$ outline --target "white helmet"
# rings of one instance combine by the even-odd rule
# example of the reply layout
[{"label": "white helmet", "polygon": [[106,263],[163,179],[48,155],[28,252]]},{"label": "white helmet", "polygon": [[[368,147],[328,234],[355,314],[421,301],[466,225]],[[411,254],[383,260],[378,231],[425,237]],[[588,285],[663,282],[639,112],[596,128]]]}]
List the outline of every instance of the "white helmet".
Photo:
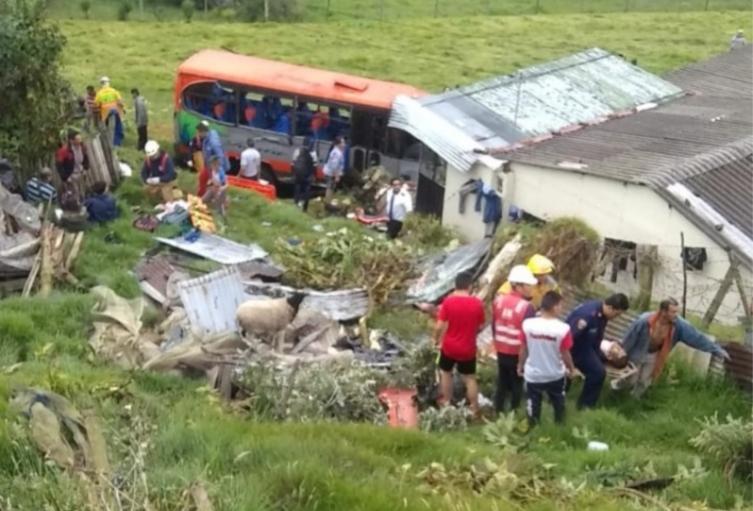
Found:
[{"label": "white helmet", "polygon": [[109,77],[105,76],[102,76],[100,79],[100,83],[103,85],[111,83]]},{"label": "white helmet", "polygon": [[157,141],[149,140],[145,145],[144,149],[146,156],[151,158],[155,156],[159,153],[160,147]]},{"label": "white helmet", "polygon": [[515,265],[511,270],[508,277],[508,281],[512,284],[536,285],[538,281],[529,268],[525,265]]}]

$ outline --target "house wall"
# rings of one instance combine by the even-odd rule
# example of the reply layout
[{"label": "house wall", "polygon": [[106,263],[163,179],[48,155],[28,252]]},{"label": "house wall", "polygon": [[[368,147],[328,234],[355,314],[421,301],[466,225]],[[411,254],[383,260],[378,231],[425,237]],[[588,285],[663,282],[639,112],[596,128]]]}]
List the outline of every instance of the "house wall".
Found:
[{"label": "house wall", "polygon": [[[510,193],[512,203],[537,217],[548,220],[563,216],[574,216],[583,219],[604,237],[644,244],[657,245],[661,267],[655,272],[653,294],[655,300],[671,295],[680,301],[682,294],[682,264],[679,233],[684,232],[686,247],[706,247],[708,259],[702,271],[688,271],[688,310],[699,315],[705,312],[729,266],[726,251],[648,187],[559,170],[513,162],[510,168],[514,177]],[[727,295],[717,315],[717,320],[733,324],[743,312],[737,287],[733,286]],[[637,293],[637,286],[628,272],[620,272],[616,287],[629,294]],[[742,272],[748,297],[753,290],[753,274],[745,268]]]},{"label": "house wall", "polygon": [[458,191],[466,182],[472,179],[482,179],[485,183],[492,184],[497,171],[483,165],[475,165],[470,172],[465,173],[448,166],[446,177],[444,204],[442,222],[444,226],[454,228],[465,241],[476,241],[483,238],[485,234],[485,226],[483,222],[483,209],[479,212],[475,211],[476,194],[469,194],[465,200],[465,211],[462,215],[459,211],[460,197]]}]

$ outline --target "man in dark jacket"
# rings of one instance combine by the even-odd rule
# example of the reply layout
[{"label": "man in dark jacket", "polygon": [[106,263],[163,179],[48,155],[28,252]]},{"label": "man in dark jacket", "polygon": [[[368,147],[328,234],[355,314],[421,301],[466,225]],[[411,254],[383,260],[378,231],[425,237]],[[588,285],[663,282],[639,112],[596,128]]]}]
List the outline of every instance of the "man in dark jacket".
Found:
[{"label": "man in dark jacket", "polygon": [[116,202],[113,196],[108,193],[106,183],[99,181],[94,184],[92,188],[92,194],[83,201],[87,211],[89,221],[98,223],[103,222],[107,222],[113,220],[118,216],[118,212]]},{"label": "man in dark jacket", "polygon": [[577,403],[578,409],[595,407],[606,377],[606,371],[600,348],[608,321],[615,319],[629,308],[628,298],[622,292],[610,296],[604,301],[595,300],[585,302],[574,309],[567,317],[567,322],[570,326],[573,339],[573,345],[571,352],[576,368],[584,375],[585,379],[582,391]]},{"label": "man in dark jacket", "polygon": [[304,212],[307,211],[310,193],[310,188],[316,171],[315,154],[313,150],[313,145],[308,136],[304,141],[302,147],[297,150],[293,163],[294,183],[294,201],[297,206],[301,208]]},{"label": "man in dark jacket", "polygon": [[145,146],[145,153],[146,157],[141,172],[141,179],[145,186],[146,193],[151,196],[159,196],[163,202],[171,202],[173,199],[173,190],[176,177],[175,169],[171,158],[165,151],[160,149],[159,144],[153,140],[149,140]]}]

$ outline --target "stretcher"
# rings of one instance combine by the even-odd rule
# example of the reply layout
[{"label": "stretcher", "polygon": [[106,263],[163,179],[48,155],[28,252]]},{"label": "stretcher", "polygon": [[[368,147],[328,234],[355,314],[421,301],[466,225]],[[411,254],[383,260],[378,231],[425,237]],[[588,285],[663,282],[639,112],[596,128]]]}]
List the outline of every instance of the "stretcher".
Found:
[{"label": "stretcher", "polygon": [[238,176],[227,176],[227,183],[233,187],[252,191],[262,196],[271,201],[275,201],[277,197],[275,186],[271,184],[261,180],[246,179]]}]

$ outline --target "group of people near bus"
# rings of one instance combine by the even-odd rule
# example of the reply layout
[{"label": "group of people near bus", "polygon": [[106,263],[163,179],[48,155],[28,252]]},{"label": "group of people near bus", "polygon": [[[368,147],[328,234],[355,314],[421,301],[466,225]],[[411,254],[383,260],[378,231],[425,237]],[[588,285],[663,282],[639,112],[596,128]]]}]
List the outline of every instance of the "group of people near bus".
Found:
[{"label": "group of people near bus", "polygon": [[[629,309],[629,301],[624,293],[615,293],[603,300],[591,300],[580,304],[563,317],[563,296],[553,276],[554,264],[545,256],[536,253],[525,265],[514,266],[493,301],[491,309],[492,339],[497,362],[497,378],[494,405],[498,413],[518,410],[525,394],[527,418],[531,427],[539,422],[543,398],[547,397],[553,406],[555,422],[564,422],[566,391],[575,377],[583,377],[583,385],[576,404],[578,409],[594,408],[598,403],[610,364],[617,368],[631,365],[627,378],[611,382],[614,389],[629,388],[633,397],[640,398],[662,373],[672,348],[680,342],[702,351],[728,358],[727,352],[678,315],[678,302],[672,298],[662,299],[657,310],[641,314],[631,325],[622,339],[612,343],[604,338],[607,324]],[[456,276],[455,291],[443,300],[437,312],[434,340],[439,348],[440,392],[442,405],[449,405],[452,399],[453,371],[457,370],[465,384],[467,401],[473,413],[478,413],[478,385],[476,380],[477,336],[487,322],[484,303],[470,292],[474,281],[468,272]]]}]

